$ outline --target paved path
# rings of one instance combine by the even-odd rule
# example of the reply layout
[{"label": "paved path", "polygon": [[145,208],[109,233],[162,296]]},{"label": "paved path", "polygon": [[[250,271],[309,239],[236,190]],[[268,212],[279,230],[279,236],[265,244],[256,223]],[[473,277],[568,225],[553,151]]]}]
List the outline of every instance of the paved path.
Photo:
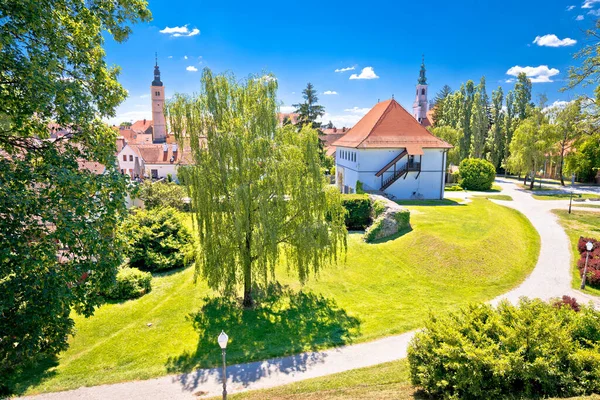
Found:
[{"label": "paved path", "polygon": [[[361,344],[346,346],[318,352],[312,352],[286,357],[228,367],[227,386],[230,392],[273,387],[298,381],[405,358],[408,344],[415,332],[407,333]],[[541,247],[539,260],[532,274],[517,288],[493,300],[494,305],[503,298],[513,302],[524,296],[547,299],[568,294],[583,302],[587,302],[594,299],[571,288],[571,257],[569,240],[550,210],[565,207],[567,203],[563,200],[553,201],[537,201],[509,181],[498,180],[503,189],[503,193],[512,196],[514,200],[499,203],[516,209],[525,214],[541,235]],[[207,396],[217,396],[221,394],[221,371],[217,369],[203,369],[188,374],[174,375],[148,380],[81,388],[65,392],[51,393],[31,397],[27,399],[46,400],[59,399],[63,400],[88,399],[92,400],[123,399],[135,400],[162,399],[186,400]],[[450,192],[446,195],[452,198],[465,197],[472,195],[461,192]],[[594,298],[596,305],[600,307],[600,302]]]}]

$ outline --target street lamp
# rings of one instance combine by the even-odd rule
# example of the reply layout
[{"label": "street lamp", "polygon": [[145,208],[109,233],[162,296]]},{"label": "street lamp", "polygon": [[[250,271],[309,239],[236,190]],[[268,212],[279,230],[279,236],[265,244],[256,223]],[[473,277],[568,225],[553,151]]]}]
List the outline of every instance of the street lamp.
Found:
[{"label": "street lamp", "polygon": [[226,349],[228,341],[228,336],[223,330],[220,335],[218,337],[218,343],[222,350],[223,368],[223,400],[227,400],[226,382],[227,378],[226,373]]},{"label": "street lamp", "polygon": [[590,241],[586,243],[586,251],[587,249],[586,255],[586,259],[584,268],[583,273],[581,285],[580,289],[585,289],[586,280],[587,268],[588,261],[590,252],[592,251],[593,247],[593,243]]}]

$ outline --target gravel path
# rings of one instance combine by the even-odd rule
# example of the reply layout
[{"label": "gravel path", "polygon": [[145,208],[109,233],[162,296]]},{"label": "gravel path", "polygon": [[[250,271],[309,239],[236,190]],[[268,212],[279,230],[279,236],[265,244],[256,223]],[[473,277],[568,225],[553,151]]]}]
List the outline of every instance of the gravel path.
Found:
[{"label": "gravel path", "polygon": [[[407,346],[415,332],[407,333],[361,344],[345,346],[323,351],[304,353],[293,356],[230,366],[227,370],[228,375],[227,386],[230,393],[246,390],[267,388],[400,359],[406,357]],[[568,294],[583,302],[593,301],[600,308],[600,300],[572,289],[570,271],[571,259],[569,239],[550,210],[565,207],[568,203],[563,200],[551,201],[537,201],[510,181],[496,180],[503,188],[502,194],[509,194],[515,201],[495,201],[500,204],[514,208],[526,215],[541,236],[541,248],[538,263],[529,277],[519,287],[491,301],[494,305],[504,298],[514,303],[522,296],[547,299]],[[95,400],[120,399],[137,400],[162,399],[185,400],[208,396],[217,396],[222,393],[220,369],[203,369],[186,374],[165,376],[160,378],[91,387],[84,387],[74,390],[28,397],[22,399],[49,400],[57,399],[66,400],[84,399]],[[468,197],[472,193],[450,192],[446,196],[452,198]]]}]

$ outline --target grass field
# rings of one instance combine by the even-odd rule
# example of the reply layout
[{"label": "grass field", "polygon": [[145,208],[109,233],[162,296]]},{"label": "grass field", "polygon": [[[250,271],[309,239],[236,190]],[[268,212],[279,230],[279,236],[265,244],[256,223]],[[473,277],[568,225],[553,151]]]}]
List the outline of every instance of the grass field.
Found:
[{"label": "grass field", "polygon": [[[558,193],[545,193],[543,192],[532,194],[532,197],[538,200],[560,200],[569,199],[572,194],[564,192]],[[573,199],[585,199],[598,198],[598,195],[590,194],[573,194]],[[578,203],[573,203],[576,204]]]},{"label": "grass field", "polygon": [[[430,399],[410,384],[408,364],[406,360],[402,360],[354,370],[299,382],[266,390],[252,391],[228,396],[231,400],[261,400],[265,399],[276,400],[336,400],[340,399],[349,400],[407,400]],[[570,400],[600,400],[600,396],[593,395],[584,397],[571,398]]]},{"label": "grass field", "polygon": [[511,201],[514,199],[509,195],[505,195],[501,194],[495,195],[491,194],[493,195],[475,195],[472,197],[487,198],[485,199],[498,200],[507,201]]},{"label": "grass field", "polygon": [[[571,242],[572,264],[572,284],[573,288],[579,289],[580,285],[581,279],[576,263],[579,258],[579,253],[577,249],[577,244],[580,236],[600,239],[600,212],[574,210],[570,215],[567,210],[552,210],[559,217],[559,221],[565,230]],[[585,292],[592,295],[600,296],[600,288],[594,288],[586,286]]]},{"label": "grass field", "polygon": [[152,292],[139,299],[102,306],[91,319],[75,316],[77,334],[70,341],[70,348],[59,356],[58,360],[27,371],[14,387],[18,392],[28,394],[146,378],[218,365],[220,352],[216,344],[216,336],[223,328],[229,335],[228,362],[235,363],[286,355],[348,343],[365,341],[414,329],[422,325],[429,312],[442,312],[470,302],[486,301],[518,285],[533,270],[539,251],[539,236],[525,217],[515,211],[483,199],[475,199],[467,204],[445,201],[410,207],[412,230],[400,237],[378,244],[365,244],[360,233],[350,233],[348,254],[338,265],[322,270],[317,279],[312,278],[303,288],[283,267],[277,269],[277,275],[283,287],[275,294],[263,296],[259,306],[253,310],[243,310],[236,304],[216,298],[203,281],[194,285],[194,271],[190,269],[155,276]]}]

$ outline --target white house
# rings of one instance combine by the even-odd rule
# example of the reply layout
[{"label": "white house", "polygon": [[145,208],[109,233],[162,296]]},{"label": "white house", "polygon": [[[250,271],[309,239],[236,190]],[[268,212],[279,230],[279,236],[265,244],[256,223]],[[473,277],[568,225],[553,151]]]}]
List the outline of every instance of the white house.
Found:
[{"label": "white house", "polygon": [[133,178],[144,178],[159,179],[166,178],[170,175],[173,180],[177,180],[177,170],[179,166],[191,163],[191,156],[190,149],[182,149],[175,143],[170,144],[166,143],[158,144],[130,144],[126,143],[117,156],[121,173],[128,174]]},{"label": "white house", "polygon": [[443,199],[447,153],[452,146],[431,134],[423,125],[429,123],[427,116],[427,90],[423,65],[412,115],[393,99],[378,103],[345,135],[333,143],[336,148],[336,181],[339,188],[343,193],[354,193],[360,180],[364,191],[379,191],[398,199]]}]

